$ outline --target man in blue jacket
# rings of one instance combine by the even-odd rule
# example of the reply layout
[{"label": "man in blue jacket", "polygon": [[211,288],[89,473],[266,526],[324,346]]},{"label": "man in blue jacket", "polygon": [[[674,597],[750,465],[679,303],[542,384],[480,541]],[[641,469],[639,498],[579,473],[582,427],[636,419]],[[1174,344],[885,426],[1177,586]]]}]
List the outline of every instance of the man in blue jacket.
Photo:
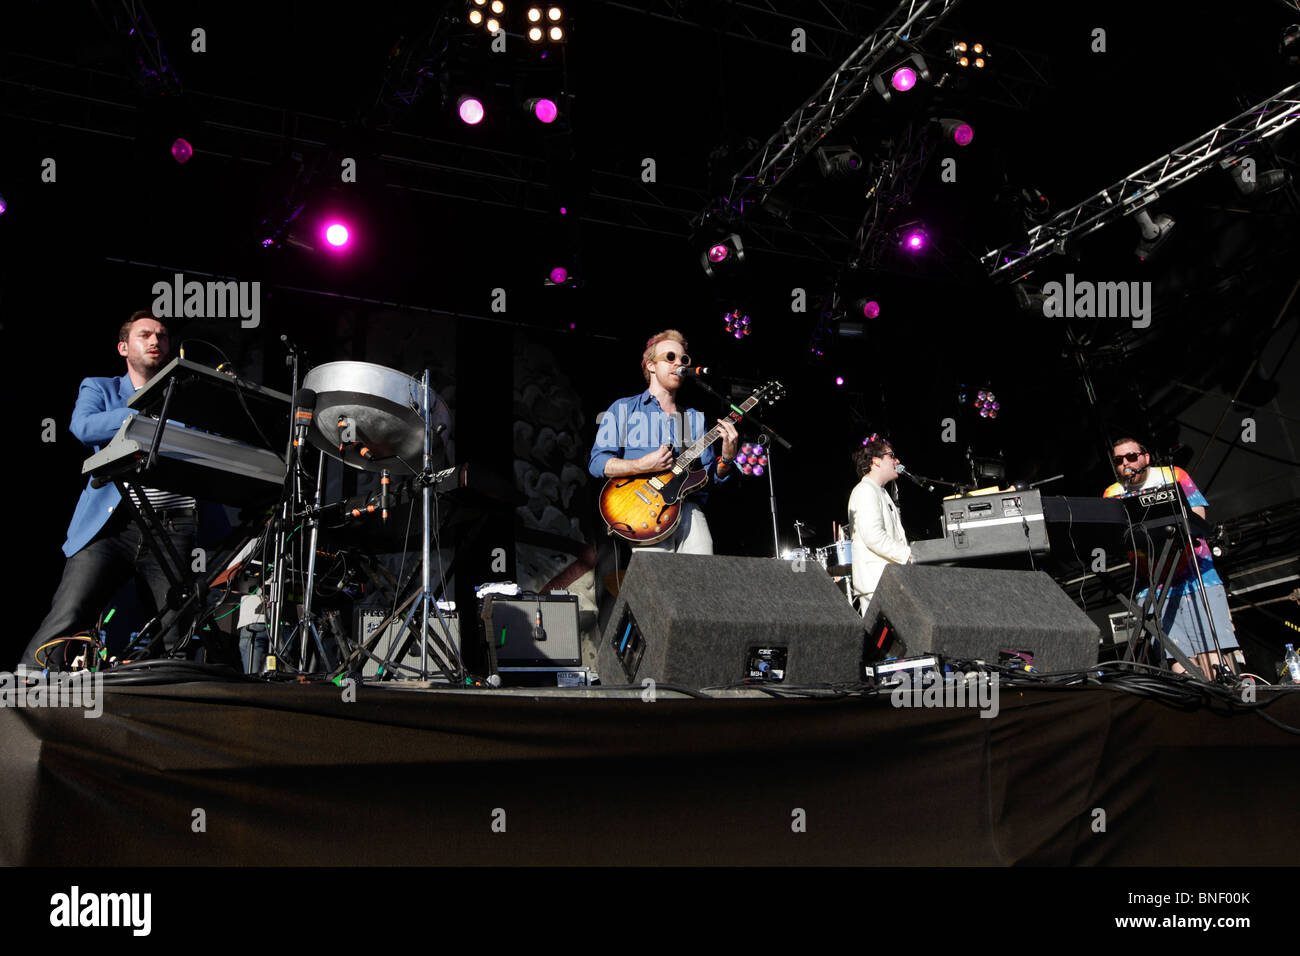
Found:
[{"label": "man in blue jacket", "polygon": [[[94,488],[88,483],[76,507],[63,548],[67,562],[51,608],[22,656],[23,665],[62,669],[86,646],[80,641],[65,642],[61,640],[93,628],[104,607],[120,587],[134,576],[145,609],[151,615],[165,608],[169,582],[114,483]],[[99,451],[135,411],[127,408],[128,399],[168,363],[171,354],[168,329],[148,311],[137,311],[120,327],[117,351],[126,361],[126,374],[110,378],[87,378],[82,381],[69,428],[79,441]],[[145,488],[145,492],[179,555],[187,559],[195,546],[196,503],[193,498]]]}]

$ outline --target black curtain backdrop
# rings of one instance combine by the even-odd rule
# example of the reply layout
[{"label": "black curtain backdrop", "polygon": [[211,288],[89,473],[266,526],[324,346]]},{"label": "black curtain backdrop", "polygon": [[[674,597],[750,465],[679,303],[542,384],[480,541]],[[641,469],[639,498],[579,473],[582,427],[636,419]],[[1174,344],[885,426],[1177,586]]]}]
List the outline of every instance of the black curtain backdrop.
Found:
[{"label": "black curtain backdrop", "polygon": [[[886,697],[827,700],[665,700],[568,698],[361,688],[351,704],[332,686],[189,684],[107,690],[98,720],[71,709],[0,709],[0,863],[34,865],[796,865],[1191,865],[1292,864],[1298,829],[1292,801],[1300,783],[1299,738],[1252,714],[1181,709],[1109,690],[1002,690],[1000,715],[983,720],[974,709],[894,709]],[[1300,695],[1286,695],[1267,710],[1278,722],[1300,725]]]}]

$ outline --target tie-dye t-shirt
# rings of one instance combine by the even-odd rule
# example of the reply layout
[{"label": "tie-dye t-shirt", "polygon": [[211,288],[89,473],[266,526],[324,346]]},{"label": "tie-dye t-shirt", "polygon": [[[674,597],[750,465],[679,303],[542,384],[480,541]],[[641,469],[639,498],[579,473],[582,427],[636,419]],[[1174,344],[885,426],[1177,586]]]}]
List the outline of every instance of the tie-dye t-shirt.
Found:
[{"label": "tie-dye t-shirt", "polygon": [[[1186,497],[1189,507],[1207,507],[1207,501],[1186,471],[1181,468],[1151,467],[1140,488],[1128,492],[1121,483],[1114,483],[1105,490],[1104,497],[1111,498],[1130,497],[1138,492],[1156,488],[1177,481]],[[1222,583],[1215,570],[1209,545],[1204,538],[1196,538],[1195,552],[1202,578],[1206,586],[1218,585]],[[1184,547],[1184,557],[1174,578],[1173,588],[1197,588],[1197,580],[1190,552]],[[1145,537],[1139,532],[1136,536],[1138,550],[1129,556],[1135,563],[1140,573],[1149,578],[1150,573]],[[1161,539],[1153,537],[1158,556]]]}]

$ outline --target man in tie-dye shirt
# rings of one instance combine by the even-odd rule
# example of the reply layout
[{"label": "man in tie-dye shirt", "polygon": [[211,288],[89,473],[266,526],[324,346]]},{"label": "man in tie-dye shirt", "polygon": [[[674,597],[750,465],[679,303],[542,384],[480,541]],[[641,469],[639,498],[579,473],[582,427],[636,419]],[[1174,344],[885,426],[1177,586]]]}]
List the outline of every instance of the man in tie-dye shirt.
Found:
[{"label": "man in tie-dye shirt", "polygon": [[[1194,552],[1185,547],[1162,617],[1162,624],[1168,637],[1212,679],[1216,664],[1234,671],[1233,662],[1239,659],[1238,643],[1229,613],[1226,591],[1215,569],[1208,543],[1198,537]],[[1152,467],[1150,456],[1145,447],[1132,438],[1121,438],[1113,444],[1112,462],[1119,480],[1105,490],[1104,497],[1128,497],[1141,491],[1177,482],[1185,495],[1190,509],[1202,519],[1206,518],[1207,501],[1185,470],[1177,467]],[[1140,573],[1149,581],[1148,555],[1144,552],[1142,535],[1138,533],[1134,562]],[[1201,589],[1203,583],[1223,659],[1216,650],[1207,621]],[[1172,665],[1175,672],[1182,672],[1182,666],[1176,662]],[[1145,589],[1137,599],[1140,605],[1146,593]],[[1196,572],[1199,565],[1200,581]]]}]

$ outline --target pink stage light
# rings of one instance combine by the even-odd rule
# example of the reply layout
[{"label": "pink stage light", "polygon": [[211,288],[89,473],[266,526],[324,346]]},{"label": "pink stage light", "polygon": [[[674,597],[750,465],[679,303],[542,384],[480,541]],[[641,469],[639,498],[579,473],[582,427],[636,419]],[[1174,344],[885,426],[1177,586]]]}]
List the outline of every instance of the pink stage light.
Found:
[{"label": "pink stage light", "polygon": [[193,149],[190,143],[183,138],[178,138],[171,144],[171,153],[175,161],[182,164],[186,163],[193,155]]},{"label": "pink stage light", "polygon": [[531,110],[534,116],[541,122],[545,124],[553,123],[556,119],[558,115],[558,108],[554,101],[544,98],[540,98],[532,102]]},{"label": "pink stage light", "polygon": [[862,310],[864,317],[868,319],[874,319],[878,317],[881,311],[879,303],[873,300],[865,302]]},{"label": "pink stage light", "polygon": [[838,386],[843,386],[845,379],[841,376],[837,376],[834,383]]},{"label": "pink stage light", "polygon": [[915,71],[909,67],[902,67],[895,71],[891,78],[891,84],[896,91],[903,92],[908,91],[914,87],[917,79],[917,75]]},{"label": "pink stage light", "polygon": [[567,281],[568,277],[567,269],[561,266],[557,266],[550,271],[549,275],[550,281],[556,285],[562,285]]},{"label": "pink stage light", "polygon": [[973,128],[968,124],[962,123],[953,130],[952,137],[955,144],[959,146],[967,146],[973,139]]},{"label": "pink stage light", "polygon": [[714,263],[719,263],[726,259],[729,255],[730,251],[727,245],[720,243],[711,246],[708,252],[708,260]]},{"label": "pink stage light", "polygon": [[336,222],[328,225],[325,231],[326,240],[334,247],[339,248],[347,244],[350,238],[349,231],[345,225]]},{"label": "pink stage light", "polygon": [[474,97],[466,95],[461,97],[458,102],[458,113],[461,120],[468,125],[477,125],[485,118],[485,109],[481,101]]}]

